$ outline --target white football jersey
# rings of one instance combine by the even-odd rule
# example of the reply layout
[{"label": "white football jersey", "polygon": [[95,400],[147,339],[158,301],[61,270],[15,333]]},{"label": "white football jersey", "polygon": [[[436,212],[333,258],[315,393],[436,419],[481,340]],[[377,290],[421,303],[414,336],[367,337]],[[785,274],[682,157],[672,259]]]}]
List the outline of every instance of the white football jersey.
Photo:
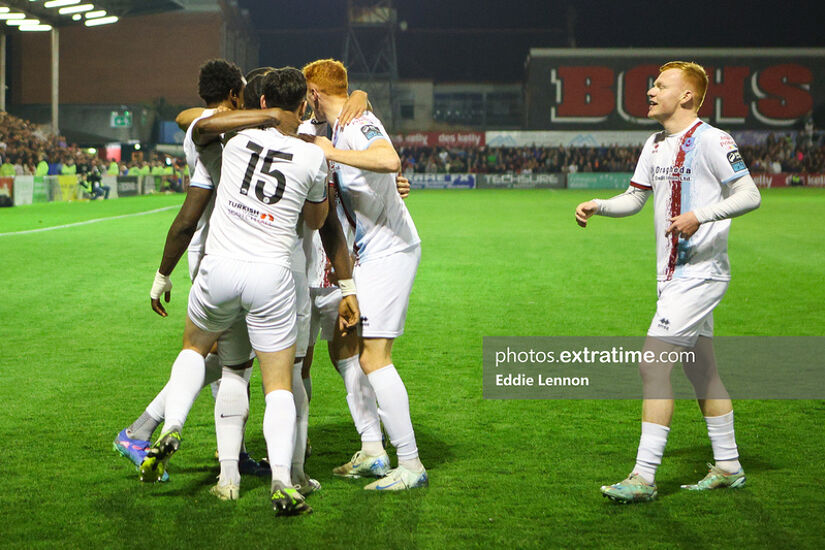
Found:
[{"label": "white football jersey", "polygon": [[[397,191],[395,174],[372,172],[337,163],[331,163],[332,168],[337,175],[342,204],[347,216],[355,221],[355,241],[359,261],[363,262],[408,249],[421,242],[415,226],[403,201]],[[380,121],[371,112],[365,112],[362,116],[343,127],[335,124],[332,142],[336,148],[348,150],[366,150],[376,139],[390,140]]]},{"label": "white football jersey", "polygon": [[313,118],[313,119],[306,120],[301,123],[298,129],[298,134],[303,134],[315,136],[324,136],[329,137],[329,126],[327,122],[322,122],[318,121]]},{"label": "white football jersey", "polygon": [[[190,173],[190,186],[214,190],[215,183],[220,181],[222,145],[219,139],[203,147],[195,145],[192,137],[195,123],[214,114],[216,109],[205,109],[201,115],[191,123],[185,135],[183,146]],[[196,230],[190,242],[189,251],[199,256],[203,255],[209,227],[209,220],[214,207],[215,197],[214,193],[197,223]]]},{"label": "white football jersey", "polygon": [[[330,282],[329,275],[326,269],[328,259],[318,231],[311,231],[311,239],[309,230],[305,227],[303,244],[306,261],[306,270],[309,288],[325,288],[337,286]],[[340,195],[336,199],[336,211],[344,233],[348,250],[352,251],[355,240],[354,226],[347,218],[340,201]],[[333,215],[331,211],[329,215]]]},{"label": "white football jersey", "polygon": [[297,240],[296,227],[305,202],[323,202],[326,198],[327,162],[320,147],[271,129],[245,129],[228,141],[224,148],[222,172],[206,247],[206,254],[246,261],[278,264],[290,268],[290,259]]},{"label": "white football jersey", "polygon": [[[311,231],[304,226],[303,250],[306,261],[306,273],[310,288],[326,288],[335,286],[330,281],[326,267],[328,260],[318,231]],[[354,222],[348,219],[341,203],[340,194],[336,198],[336,211],[344,233],[348,251],[353,249],[355,236],[354,231]],[[316,136],[329,136],[329,125],[325,122],[319,122],[313,119],[305,121],[300,125],[298,133]]]},{"label": "white football jersey", "polygon": [[674,278],[697,278],[723,280],[730,280],[730,268],[727,252],[727,243],[730,224],[730,219],[704,224],[688,239],[664,235],[673,217],[723,200],[727,195],[727,184],[749,173],[734,141],[730,135],[698,119],[683,131],[669,136],[662,131],[652,135],[645,143],[631,182],[632,186],[643,189],[652,189],[654,196],[654,214],[657,245],[657,280],[664,281]]}]

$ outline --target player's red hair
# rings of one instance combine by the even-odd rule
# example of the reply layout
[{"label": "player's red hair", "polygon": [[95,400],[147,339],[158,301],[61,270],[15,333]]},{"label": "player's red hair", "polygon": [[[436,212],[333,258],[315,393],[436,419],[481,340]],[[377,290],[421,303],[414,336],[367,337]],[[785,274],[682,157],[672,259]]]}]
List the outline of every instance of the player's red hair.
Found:
[{"label": "player's red hair", "polygon": [[329,95],[340,96],[347,96],[348,92],[348,81],[347,70],[341,62],[333,59],[321,59],[305,65],[302,70],[308,84],[313,84],[317,86],[321,92]]},{"label": "player's red hair", "polygon": [[698,111],[704,100],[708,84],[708,77],[704,68],[700,65],[694,62],[678,61],[672,61],[662,65],[659,69],[660,73],[670,69],[677,69],[681,71],[684,78],[692,87],[696,95],[697,99],[694,104],[694,109]]}]

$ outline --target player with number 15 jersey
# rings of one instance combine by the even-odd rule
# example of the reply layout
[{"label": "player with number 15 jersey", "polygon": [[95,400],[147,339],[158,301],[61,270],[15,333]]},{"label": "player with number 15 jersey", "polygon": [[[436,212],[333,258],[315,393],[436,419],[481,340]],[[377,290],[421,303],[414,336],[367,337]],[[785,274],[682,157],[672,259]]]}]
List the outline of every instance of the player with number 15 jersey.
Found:
[{"label": "player with number 15 jersey", "polygon": [[224,149],[222,175],[206,248],[207,255],[256,262],[273,263],[289,268],[289,260],[297,237],[295,229],[305,200],[318,203],[326,200],[327,163],[320,148],[274,129],[248,129],[242,131],[228,142]]}]

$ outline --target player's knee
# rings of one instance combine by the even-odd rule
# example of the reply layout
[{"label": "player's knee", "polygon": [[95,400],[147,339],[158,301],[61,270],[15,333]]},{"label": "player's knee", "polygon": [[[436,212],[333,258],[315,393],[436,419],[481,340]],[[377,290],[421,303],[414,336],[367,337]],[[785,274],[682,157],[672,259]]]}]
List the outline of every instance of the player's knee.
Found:
[{"label": "player's knee", "polygon": [[673,366],[670,364],[652,362],[642,362],[639,366],[639,373],[644,386],[652,386],[666,383],[669,384],[670,380],[670,374]]},{"label": "player's knee", "polygon": [[387,347],[382,345],[378,342],[372,342],[369,344],[365,344],[362,349],[359,359],[360,364],[365,373],[369,373],[379,369],[392,363],[391,356]]}]

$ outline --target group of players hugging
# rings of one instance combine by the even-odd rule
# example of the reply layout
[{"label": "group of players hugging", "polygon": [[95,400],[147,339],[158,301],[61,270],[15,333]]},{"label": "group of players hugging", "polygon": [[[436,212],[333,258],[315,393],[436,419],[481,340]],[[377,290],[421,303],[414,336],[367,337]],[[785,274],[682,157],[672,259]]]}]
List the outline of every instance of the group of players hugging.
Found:
[{"label": "group of players hugging", "polygon": [[[308,409],[312,393],[310,367],[318,334],[328,343],[329,358],[345,383],[347,403],[362,445],[349,461],[333,470],[336,476],[377,478],[363,488],[375,492],[428,487],[428,475],[419,458],[406,388],[392,360],[392,344],[403,332],[412,287],[421,256],[420,238],[404,202],[410,183],[398,174],[401,163],[380,120],[371,111],[365,92],[348,92],[347,69],[338,61],[323,58],[300,69],[264,67],[243,75],[237,66],[224,60],[210,60],[201,67],[198,88],[206,107],[182,111],[177,121],[186,131],[184,147],[192,178],[183,204],[170,228],[150,295],[153,311],[167,317],[160,298],[170,301],[170,273],[187,250],[191,281],[183,343],[166,385],[138,418],[115,437],[114,448],[136,465],[144,482],[166,481],[168,461],[180,446],[183,426],[196,397],[205,386],[212,385],[220,476],[210,492],[222,501],[239,499],[241,474],[271,476],[270,503],[278,516],[311,513],[305,498],[321,486],[306,474]],[[732,404],[717,372],[712,343],[714,309],[722,299],[731,279],[726,244],[731,218],[758,208],[761,198],[731,136],[697,118],[707,87],[707,74],[697,63],[677,61],[664,64],[648,93],[649,115],[664,127],[647,140],[627,192],[607,200],[593,200],[578,205],[575,218],[583,228],[592,215],[619,217],[635,214],[654,195],[659,297],[645,346],[659,358],[674,350],[693,349],[695,361],[683,365],[706,421],[715,461],[705,479],[682,487],[692,490],[742,487],[745,481],[734,436]],[[674,405],[670,379],[673,363],[641,363],[643,390],[642,433],[635,467],[626,480],[600,488],[605,496],[620,503],[650,501],[658,495],[654,477],[663,455]],[[244,433],[249,411],[249,381],[254,357],[258,357],[266,403],[263,422],[268,458],[256,462],[245,450]],[[397,467],[391,469],[381,425],[397,453]],[[160,436],[150,442],[161,422]]]}]

